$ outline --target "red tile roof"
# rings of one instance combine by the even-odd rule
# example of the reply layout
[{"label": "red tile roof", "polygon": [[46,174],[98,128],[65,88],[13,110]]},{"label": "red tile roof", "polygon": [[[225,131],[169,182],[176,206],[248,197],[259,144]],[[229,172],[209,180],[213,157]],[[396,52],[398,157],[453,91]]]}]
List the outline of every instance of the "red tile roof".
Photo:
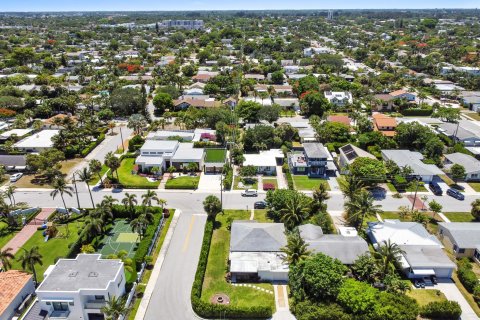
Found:
[{"label": "red tile roof", "polygon": [[10,304],[17,296],[22,290],[29,281],[31,281],[32,275],[27,273],[15,270],[11,270],[0,273],[0,314],[2,314]]}]

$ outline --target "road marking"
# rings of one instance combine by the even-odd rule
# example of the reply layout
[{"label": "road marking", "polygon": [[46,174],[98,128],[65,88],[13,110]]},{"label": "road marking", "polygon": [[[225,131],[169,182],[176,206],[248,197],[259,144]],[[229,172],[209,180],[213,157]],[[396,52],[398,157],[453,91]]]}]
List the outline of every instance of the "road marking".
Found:
[{"label": "road marking", "polygon": [[185,239],[183,247],[182,252],[185,252],[188,246],[190,237],[193,227],[195,220],[195,215],[192,215],[191,221],[189,227],[186,238]]}]

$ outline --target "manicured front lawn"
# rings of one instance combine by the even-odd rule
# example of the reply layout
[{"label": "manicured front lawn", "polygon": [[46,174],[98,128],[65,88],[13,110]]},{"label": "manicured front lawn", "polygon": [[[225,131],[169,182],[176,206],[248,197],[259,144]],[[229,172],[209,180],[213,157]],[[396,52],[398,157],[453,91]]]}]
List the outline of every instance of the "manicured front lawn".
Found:
[{"label": "manicured front lawn", "polygon": [[407,292],[407,296],[408,296],[415,299],[419,304],[421,306],[425,305],[431,302],[440,302],[445,301],[447,300],[445,296],[441,291],[434,289],[413,289]]},{"label": "manicured front lawn", "polygon": [[225,159],[226,154],[226,150],[222,149],[208,149],[207,147],[206,152],[205,162],[223,162]]},{"label": "manicured front lawn", "polygon": [[316,188],[321,184],[323,184],[326,186],[327,190],[330,190],[329,184],[328,184],[327,180],[319,178],[309,178],[308,176],[304,175],[292,175],[293,181],[296,189],[299,190],[312,190]]},{"label": "manicured front lawn", "polygon": [[[434,216],[433,212],[423,212],[421,213],[429,217],[429,220],[426,227],[429,232],[433,234],[436,234],[438,230],[438,222],[443,222],[443,220],[437,215]],[[384,220],[387,219],[397,219],[401,221],[412,221],[412,218],[409,216],[402,218],[399,216],[399,212],[385,211],[379,214]]]},{"label": "manicured front lawn", "polygon": [[263,186],[264,185],[268,183],[269,184],[273,184],[273,185],[275,188],[275,190],[278,189],[277,180],[276,178],[266,178],[262,179]]},{"label": "manicured front lawn", "polygon": [[471,213],[469,212],[445,212],[444,215],[452,222],[471,222],[475,220]]},{"label": "manicured front lawn", "polygon": [[248,188],[243,187],[241,187],[238,185],[241,181],[243,184],[243,185],[248,187],[249,190],[250,189],[258,189],[258,181],[255,177],[254,184],[247,184],[249,183],[245,182],[245,178],[239,177],[240,176],[235,176],[234,181],[234,190],[243,190],[247,189]]},{"label": "manicured front lawn", "polygon": [[[46,243],[43,234],[43,230],[39,230],[22,246],[27,250],[35,246],[39,246],[39,251],[42,256],[43,265],[36,265],[35,269],[37,273],[38,281],[43,281],[43,275],[48,266],[54,264],[58,258],[65,258],[69,250],[69,245],[75,242],[79,236],[79,231],[81,231],[83,227],[83,221],[78,220],[73,222],[69,223],[68,227],[70,232],[68,238],[66,235],[66,225],[57,225],[58,233],[55,238],[49,239]],[[22,270],[21,263],[16,260],[12,262],[12,269]],[[20,249],[15,255],[16,258],[20,257],[24,251]]]},{"label": "manicured front lawn", "polygon": [[[270,306],[275,309],[274,295],[248,287],[235,287],[228,283],[225,279],[227,268],[230,240],[230,232],[228,228],[229,223],[234,220],[248,220],[251,212],[243,210],[226,210],[224,214],[217,215],[217,222],[218,226],[213,233],[208,260],[202,291],[202,300],[209,303],[212,296],[218,293],[225,293],[230,299],[230,305],[234,307],[251,307]],[[273,291],[273,286],[268,283],[254,284],[265,289]]]},{"label": "manicured front lawn", "polygon": [[476,192],[480,192],[480,182],[470,182],[468,183]]},{"label": "manicured front lawn", "polygon": [[[413,183],[407,186],[403,192],[415,192],[416,190],[416,185],[417,184]],[[395,185],[389,182],[387,183],[386,184],[388,189],[392,192],[400,192],[395,186]],[[427,192],[427,190],[424,185],[424,183],[419,183],[418,188],[418,192]]]},{"label": "manicured front lawn", "polygon": [[7,227],[6,223],[2,222],[0,222],[0,250],[13,238],[16,233],[16,231],[9,232],[6,228]]},{"label": "manicured front lawn", "polygon": [[147,178],[137,175],[132,174],[132,170],[134,169],[135,163],[135,158],[125,158],[122,162],[120,167],[118,170],[119,182],[126,187],[147,187],[154,188],[159,186],[160,181],[151,182],[147,180]]},{"label": "manicured front lawn", "polygon": [[166,183],[165,188],[168,189],[197,189],[200,178],[199,176],[191,177],[193,176],[181,176],[168,180]]}]

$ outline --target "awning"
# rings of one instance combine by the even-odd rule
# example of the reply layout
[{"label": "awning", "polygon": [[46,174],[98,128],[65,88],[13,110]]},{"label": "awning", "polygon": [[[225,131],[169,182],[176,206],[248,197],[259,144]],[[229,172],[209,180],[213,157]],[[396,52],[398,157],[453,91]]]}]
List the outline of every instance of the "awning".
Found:
[{"label": "awning", "polygon": [[432,269],[412,269],[413,274],[418,275],[423,275],[427,276],[431,275],[435,275],[435,271]]}]

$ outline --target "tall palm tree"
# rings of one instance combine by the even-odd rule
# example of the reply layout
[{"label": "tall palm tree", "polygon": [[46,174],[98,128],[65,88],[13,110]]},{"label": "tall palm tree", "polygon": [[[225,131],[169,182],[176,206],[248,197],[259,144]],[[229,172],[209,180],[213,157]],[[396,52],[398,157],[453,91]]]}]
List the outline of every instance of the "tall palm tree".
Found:
[{"label": "tall palm tree", "polygon": [[121,164],[119,158],[116,157],[113,152],[108,152],[105,157],[105,165],[110,169],[112,173],[112,178],[114,173],[115,173],[117,177],[117,179],[119,179],[118,172],[118,168],[120,168]]},{"label": "tall palm tree", "polygon": [[330,197],[327,190],[326,184],[322,183],[317,187],[319,188],[314,189],[313,194],[314,205],[316,210],[322,210],[322,211],[326,209],[326,203],[325,203]]},{"label": "tall palm tree", "polygon": [[95,209],[95,205],[90,187],[89,182],[92,178],[92,174],[90,170],[88,168],[84,167],[83,169],[77,171],[76,174],[80,180],[81,181],[85,183],[89,192],[89,193],[91,200],[93,209]]},{"label": "tall palm tree", "polygon": [[36,272],[35,267],[36,264],[43,265],[42,256],[39,251],[39,247],[38,246],[34,246],[28,250],[22,247],[20,248],[25,251],[24,252],[18,259],[17,257],[17,261],[21,262],[22,269],[27,271],[31,271],[33,273],[34,279],[35,284],[37,285],[37,276]]},{"label": "tall palm tree", "polygon": [[142,203],[145,207],[147,204],[150,208],[152,205],[152,201],[156,201],[158,205],[159,201],[159,199],[157,195],[154,191],[150,190],[149,189],[146,193],[141,196],[143,199]]},{"label": "tall palm tree", "polygon": [[284,261],[293,266],[299,262],[304,260],[312,253],[308,250],[308,246],[300,235],[298,230],[296,230],[290,234],[287,239],[287,245],[280,250],[286,254]]},{"label": "tall palm tree", "polygon": [[108,300],[106,304],[101,310],[104,314],[107,320],[115,320],[126,313],[127,312],[127,308],[125,306],[125,302],[123,298],[117,298],[116,296],[112,296],[109,301]]},{"label": "tall palm tree", "polygon": [[122,204],[126,207],[124,208],[128,209],[131,217],[132,220],[133,218],[133,217],[135,209],[135,205],[137,205],[138,201],[137,203],[136,195],[134,194],[125,193],[125,197],[122,200]]},{"label": "tall palm tree", "polygon": [[54,200],[58,194],[61,198],[65,209],[68,211],[65,201],[64,196],[65,193],[71,197],[73,194],[73,187],[67,185],[67,184],[64,177],[63,176],[59,176],[53,181],[52,186],[54,190],[50,193],[50,195]]},{"label": "tall palm tree", "polygon": [[352,175],[345,175],[345,181],[340,183],[341,188],[345,198],[350,199],[364,187],[364,183],[359,179]]},{"label": "tall palm tree", "polygon": [[10,252],[14,249],[10,248],[6,248],[5,250],[0,250],[0,263],[2,267],[5,271],[11,268],[12,267],[11,264],[10,260],[14,259],[14,255]]},{"label": "tall palm tree", "polygon": [[168,202],[164,199],[158,199],[158,203],[161,207],[162,209],[162,213],[164,210],[164,208],[167,203]]},{"label": "tall palm tree", "polygon": [[373,198],[367,190],[363,189],[352,197],[350,200],[345,203],[345,207],[347,215],[347,219],[351,225],[352,225],[359,231],[361,230],[365,217],[377,216],[375,215],[381,212],[379,205],[375,205]]},{"label": "tall palm tree", "polygon": [[382,273],[382,276],[385,277],[395,266],[394,264],[397,262],[400,256],[405,253],[396,243],[393,243],[389,240],[382,243],[374,254],[375,259],[376,258]]},{"label": "tall palm tree", "polygon": [[282,213],[281,221],[284,223],[288,230],[292,230],[295,227],[301,224],[301,222],[305,220],[308,216],[309,212],[309,204],[305,200],[305,199],[298,194],[294,194],[291,198],[287,200],[285,208],[281,209],[281,215]]},{"label": "tall palm tree", "polygon": [[138,218],[134,219],[130,222],[130,226],[132,229],[132,231],[137,232],[142,240],[143,236],[145,229],[148,224],[148,220],[145,215],[141,214]]},{"label": "tall palm tree", "polygon": [[89,163],[89,168],[91,173],[93,174],[97,174],[102,185],[103,185],[103,182],[101,172],[102,168],[102,164],[99,160],[95,159],[92,159]]},{"label": "tall palm tree", "polygon": [[4,195],[8,197],[12,206],[15,206],[15,199],[14,194],[17,187],[13,185],[8,185],[5,191],[4,190]]},{"label": "tall palm tree", "polygon": [[102,232],[103,226],[104,221],[102,219],[99,214],[94,211],[85,218],[84,227],[84,229],[87,235],[88,239],[91,239]]}]

